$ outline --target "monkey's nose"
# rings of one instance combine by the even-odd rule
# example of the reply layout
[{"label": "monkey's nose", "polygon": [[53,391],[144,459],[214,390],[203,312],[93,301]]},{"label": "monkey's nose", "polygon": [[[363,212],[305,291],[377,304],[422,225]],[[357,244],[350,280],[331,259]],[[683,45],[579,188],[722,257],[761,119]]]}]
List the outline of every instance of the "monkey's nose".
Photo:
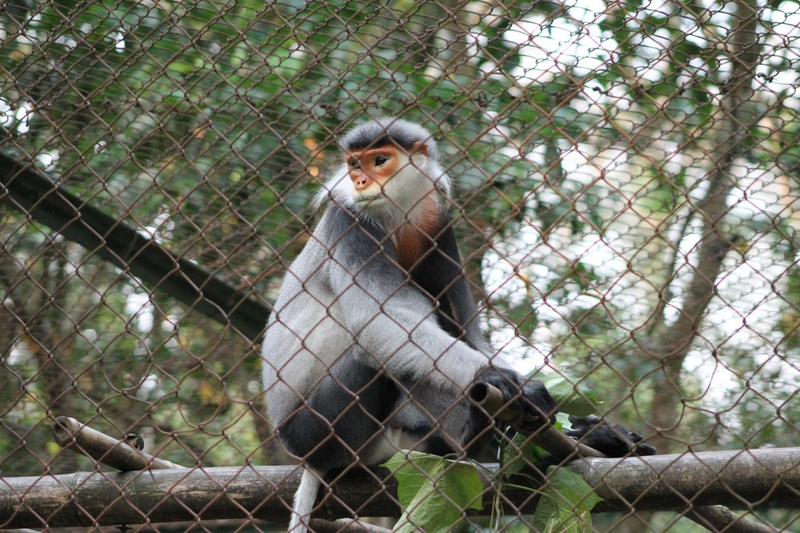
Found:
[{"label": "monkey's nose", "polygon": [[369,185],[370,181],[368,177],[363,175],[361,175],[354,180],[354,184],[357,190],[360,190],[365,188]]}]

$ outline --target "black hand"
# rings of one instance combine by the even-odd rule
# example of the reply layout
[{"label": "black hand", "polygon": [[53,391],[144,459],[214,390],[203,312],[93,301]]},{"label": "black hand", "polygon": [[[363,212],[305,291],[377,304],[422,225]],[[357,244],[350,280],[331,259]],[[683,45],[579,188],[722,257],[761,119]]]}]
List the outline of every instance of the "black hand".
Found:
[{"label": "black hand", "polygon": [[556,404],[544,385],[540,381],[532,380],[525,382],[521,375],[512,370],[499,367],[487,367],[477,376],[475,380],[489,384],[501,391],[506,405],[503,410],[516,414],[519,418],[518,423],[522,425],[525,429],[534,430],[548,422],[553,423],[555,420]]},{"label": "black hand", "polygon": [[525,409],[528,414],[529,423],[525,424],[526,429],[533,430],[537,429],[547,423],[553,424],[555,421],[555,415],[557,411],[557,405],[547,389],[541,381],[535,380],[529,380],[523,387],[523,393]]},{"label": "black hand", "polygon": [[645,442],[641,436],[627,429],[620,425],[608,423],[596,416],[591,415],[587,417],[569,417],[573,429],[564,432],[569,436],[579,439],[582,443],[599,451],[610,457],[623,457],[629,454],[645,456],[655,454],[657,451],[655,447]]},{"label": "black hand", "polygon": [[516,371],[500,367],[486,367],[475,377],[476,381],[483,382],[498,389],[503,393],[503,397],[506,402],[514,400],[519,400],[519,395],[521,386],[522,378]]}]

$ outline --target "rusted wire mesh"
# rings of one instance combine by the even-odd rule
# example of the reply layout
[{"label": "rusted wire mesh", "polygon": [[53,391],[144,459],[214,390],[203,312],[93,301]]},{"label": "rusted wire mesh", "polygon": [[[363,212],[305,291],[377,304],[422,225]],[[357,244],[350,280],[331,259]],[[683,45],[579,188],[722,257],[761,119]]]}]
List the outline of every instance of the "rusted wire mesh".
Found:
[{"label": "rusted wire mesh", "polygon": [[[341,159],[334,141],[355,124],[375,117],[398,116],[431,130],[455,187],[448,202],[470,286],[481,307],[483,329],[495,350],[520,372],[563,377],[562,384],[600,400],[603,413],[642,434],[663,453],[692,454],[696,452],[794,446],[800,436],[800,166],[798,78],[800,19],[796,2],[461,2],[449,0],[366,2],[70,2],[0,1],[0,291],[0,473],[7,478],[110,470],[54,444],[50,426],[56,416],[67,415],[117,438],[132,432],[144,438],[145,452],[193,469],[225,466],[294,464],[279,444],[264,407],[258,342],[287,267],[307,242],[318,216],[312,196]],[[632,501],[624,512],[595,515],[591,529],[619,531],[703,528],[679,518],[692,504],[682,509],[636,511]],[[798,532],[797,501],[763,508],[731,488],[729,504],[756,522]],[[264,517],[213,524],[203,508],[191,510],[181,525],[130,525],[138,530],[276,530]],[[515,512],[515,499],[492,528],[525,531],[533,511]],[[488,509],[463,519],[463,531],[491,527]],[[75,526],[128,525],[85,511]],[[54,509],[44,507],[35,529],[48,529]],[[379,492],[386,478],[372,475],[370,490]],[[365,515],[350,501],[338,501],[346,509]],[[215,482],[221,495],[233,485]],[[120,487],[119,502],[131,497]]]}]

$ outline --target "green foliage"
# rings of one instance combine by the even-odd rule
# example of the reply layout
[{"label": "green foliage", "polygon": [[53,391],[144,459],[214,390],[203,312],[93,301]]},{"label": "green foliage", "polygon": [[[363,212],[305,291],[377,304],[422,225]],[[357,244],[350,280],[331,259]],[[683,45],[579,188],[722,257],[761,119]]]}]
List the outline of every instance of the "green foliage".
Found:
[{"label": "green foliage", "polygon": [[394,530],[400,533],[410,533],[421,530],[431,533],[448,532],[461,518],[466,509],[482,510],[481,496],[483,492],[483,485],[477,470],[473,464],[461,461],[454,461],[438,456],[416,452],[401,452],[382,465],[390,469],[398,482],[398,496],[403,512]]},{"label": "green foliage", "polygon": [[547,485],[541,493],[532,522],[533,531],[552,533],[589,533],[593,531],[590,511],[603,499],[596,495],[582,477],[568,468],[551,466],[547,472]]},{"label": "green foliage", "polygon": [[[585,481],[580,475],[563,466],[551,466],[547,468],[546,482],[539,491],[539,499],[531,524],[531,531],[586,532],[592,531],[591,510],[602,500]],[[501,472],[506,478],[511,479],[515,476],[520,476],[531,465],[542,465],[542,461],[546,458],[547,452],[522,435],[516,434],[512,440],[502,449]],[[567,412],[557,414],[557,421],[553,426],[559,430],[570,427]]]},{"label": "green foliage", "polygon": [[[505,477],[509,477],[515,474],[519,474],[529,466],[537,464],[545,458],[548,452],[533,442],[531,438],[515,432],[513,437],[501,450],[501,471]],[[560,431],[565,427],[569,427],[569,422],[566,414],[559,413],[553,426]]]},{"label": "green foliage", "polygon": [[[449,531],[462,519],[464,511],[471,509],[478,510],[482,509],[481,498],[484,489],[478,471],[472,463],[457,461],[418,452],[400,452],[383,465],[391,470],[398,482],[398,498],[404,510],[393,531],[407,533],[422,530],[432,533],[443,533]],[[580,476],[568,468],[554,466],[547,469],[546,485],[539,492],[539,501],[532,518],[533,531],[545,531],[565,533],[591,532],[591,510],[602,500]],[[502,471],[503,477],[518,473],[521,469],[509,464]],[[525,459],[529,461],[533,458],[529,456]],[[519,465],[524,460],[516,460]]]},{"label": "green foliage", "polygon": [[570,378],[565,373],[555,373],[551,374],[537,375],[536,377],[542,381],[558,405],[561,412],[579,416],[586,416],[598,413],[598,401],[597,396],[590,388],[586,381],[580,381]]}]

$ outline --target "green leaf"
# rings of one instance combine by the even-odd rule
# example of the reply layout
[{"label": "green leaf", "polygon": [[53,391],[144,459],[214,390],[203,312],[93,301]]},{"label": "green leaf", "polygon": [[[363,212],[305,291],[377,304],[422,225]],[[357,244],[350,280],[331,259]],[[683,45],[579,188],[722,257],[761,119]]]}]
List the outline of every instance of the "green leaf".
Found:
[{"label": "green leaf", "polygon": [[471,463],[449,460],[438,456],[416,452],[399,452],[382,465],[391,470],[398,482],[398,498],[404,510],[394,530],[401,533],[411,533],[421,530],[431,533],[446,532],[461,518],[463,510],[468,509],[482,510],[481,495],[483,491],[483,485],[475,466]]},{"label": "green leaf", "polygon": [[572,380],[560,373],[537,376],[544,384],[553,398],[561,407],[561,411],[571,414],[581,416],[586,416],[598,412],[599,408],[595,399],[584,383],[576,380]]},{"label": "green leaf", "polygon": [[550,533],[592,533],[590,511],[603,499],[596,495],[583,477],[568,468],[552,466],[548,470],[548,484],[542,493],[533,518],[534,530]]},{"label": "green leaf", "polygon": [[[523,470],[526,466],[537,463],[543,459],[548,452],[533,442],[531,438],[518,433],[512,438],[510,443],[503,448],[501,462],[503,475],[508,476],[518,473]],[[559,413],[554,427],[560,431],[563,426],[562,413]]]}]

